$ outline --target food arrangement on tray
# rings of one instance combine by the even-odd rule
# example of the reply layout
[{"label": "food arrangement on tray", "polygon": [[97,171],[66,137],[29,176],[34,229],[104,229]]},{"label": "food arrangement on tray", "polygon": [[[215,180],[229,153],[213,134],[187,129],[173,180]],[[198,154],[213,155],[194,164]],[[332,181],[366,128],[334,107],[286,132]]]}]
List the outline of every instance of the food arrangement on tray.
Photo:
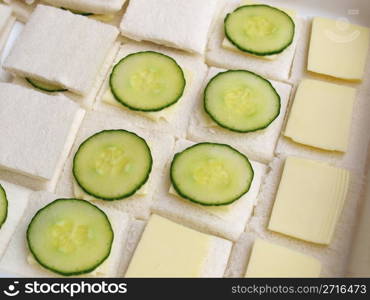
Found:
[{"label": "food arrangement on tray", "polygon": [[[341,19],[302,16],[291,8],[259,1],[221,0],[54,0],[36,1],[8,0],[0,6],[0,50],[4,48],[2,67],[12,78],[0,84],[0,269],[8,274],[30,277],[80,276],[87,277],[306,277],[370,276],[357,265],[370,266],[370,261],[365,252],[370,240],[361,243],[366,233],[366,214],[361,218],[364,197],[369,141],[369,55],[370,29]],[[9,33],[21,23],[25,23],[17,38],[10,42]]]}]

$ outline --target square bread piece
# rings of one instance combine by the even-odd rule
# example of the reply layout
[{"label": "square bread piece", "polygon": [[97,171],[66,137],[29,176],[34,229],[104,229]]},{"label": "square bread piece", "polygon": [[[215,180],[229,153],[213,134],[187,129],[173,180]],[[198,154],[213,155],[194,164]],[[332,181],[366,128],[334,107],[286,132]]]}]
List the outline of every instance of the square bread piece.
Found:
[{"label": "square bread piece", "polygon": [[[45,269],[40,265],[36,261],[29,250],[26,240],[26,231],[31,220],[38,210],[55,200],[62,198],[54,194],[46,192],[32,192],[26,212],[22,221],[18,226],[0,263],[0,269],[10,274],[18,275],[24,277],[58,277],[62,276],[51,272]],[[131,221],[130,217],[126,214],[113,209],[99,206],[107,215],[114,231],[114,239],[110,255],[100,266],[90,273],[82,275],[80,277],[117,277],[120,271],[119,267],[124,253],[125,244]]]},{"label": "square bread piece", "polygon": [[254,278],[282,278],[286,277],[291,278],[314,278],[320,276],[321,268],[321,263],[316,259],[296,251],[258,238],[254,241],[249,260],[248,266],[246,270],[245,277]]},{"label": "square bread piece", "polygon": [[127,271],[125,277],[150,277],[154,278],[167,277],[175,278],[182,277],[223,277],[232,245],[233,244],[229,241],[202,233],[173,222],[158,215],[152,215],[149,220],[131,261]]},{"label": "square bread piece", "polygon": [[341,79],[355,81],[361,81],[363,77],[369,48],[370,32],[369,28],[356,25],[340,20],[328,19],[320,17],[313,18],[311,38],[308,59],[307,70],[313,72]]},{"label": "square bread piece", "polygon": [[31,190],[25,188],[2,180],[0,180],[0,184],[5,192],[7,200],[8,205],[7,212],[7,217],[0,229],[0,260],[3,255],[7,247],[10,240],[14,234],[19,223],[22,218],[28,203],[29,198]]},{"label": "square bread piece", "polygon": [[118,35],[118,31],[115,27],[57,8],[42,5],[38,5],[18,38],[4,63],[4,68],[21,77],[28,77],[59,86],[80,95],[87,95],[92,88],[102,66]]},{"label": "square bread piece", "polygon": [[123,6],[126,0],[81,0],[77,1],[73,0],[43,0],[47,3],[57,7],[61,7],[75,10],[83,12],[99,14],[106,14],[118,12]]},{"label": "square bread piece", "polygon": [[191,118],[188,130],[188,138],[198,142],[206,140],[209,141],[229,144],[240,149],[251,159],[265,163],[273,159],[276,145],[281,132],[282,127],[292,88],[291,85],[275,81],[270,81],[272,85],[280,96],[281,100],[280,115],[265,129],[247,133],[236,133],[218,126],[208,115],[204,110],[203,103],[203,92],[205,87],[212,78],[219,73],[226,70],[211,67],[203,85],[202,93],[199,93],[196,108]]},{"label": "square bread piece", "polygon": [[[163,134],[158,134],[157,132],[134,126],[124,119],[111,116],[103,113],[88,112],[82,124],[71,152],[57,186],[56,190],[58,194],[68,197],[75,197],[91,201],[102,204],[106,207],[111,207],[129,213],[137,218],[146,219],[149,217],[153,194],[160,182],[162,172],[165,164],[173,151],[174,141],[174,137]],[[85,193],[77,184],[72,173],[73,159],[76,152],[81,143],[94,134],[103,130],[108,130],[111,129],[124,129],[135,133],[145,139],[150,148],[153,159],[153,164],[150,176],[146,184],[138,191],[133,195],[122,200],[110,201],[98,200]]]},{"label": "square bread piece", "polygon": [[277,232],[313,243],[328,245],[331,241],[336,227],[337,222],[341,214],[347,195],[350,177],[350,172],[344,169],[334,167],[326,163],[294,157],[287,157],[285,164],[284,169],[269,222],[268,229],[272,231]]},{"label": "square bread piece", "polygon": [[[128,55],[138,52],[149,51],[153,51],[161,53],[175,59],[184,72],[186,84],[183,96],[176,103],[169,107],[157,112],[138,112],[127,108],[121,104],[114,98],[109,85],[109,76],[106,78],[96,102],[96,110],[109,113],[125,119],[132,124],[140,127],[149,128],[156,131],[171,134],[175,136],[185,138],[189,120],[192,113],[195,102],[207,72],[207,67],[204,63],[201,58],[175,50],[169,50],[163,47],[147,43],[139,43],[131,42],[126,44],[123,44],[115,60],[115,64]],[[108,73],[112,73],[113,65]]]},{"label": "square bread piece", "polygon": [[288,81],[290,77],[290,74],[295,54],[295,50],[302,37],[302,28],[306,20],[299,17],[296,17],[293,11],[287,10],[288,14],[292,15],[296,26],[294,39],[291,45],[280,54],[266,57],[260,57],[248,54],[232,46],[232,44],[226,39],[224,31],[224,20],[227,14],[230,13],[240,6],[257,2],[258,1],[251,1],[229,0],[227,5],[223,12],[219,14],[209,40],[206,53],[206,60],[209,65],[216,66],[221,68],[238,69],[246,69],[260,74],[267,77],[275,80]]},{"label": "square bread piece", "polygon": [[[254,177],[249,191],[239,199],[230,205],[224,206],[205,206],[196,204],[181,197],[171,185],[169,170],[173,155],[172,155],[165,169],[162,173],[161,185],[154,195],[153,211],[182,223],[186,224],[198,230],[232,240],[237,240],[240,235],[244,230],[247,223],[253,212],[254,207],[257,203],[260,189],[266,170],[266,166],[256,162],[250,161],[254,171]],[[178,153],[195,144],[196,143],[185,140],[178,140],[175,145],[175,149],[173,153]]]},{"label": "square bread piece", "polygon": [[347,86],[339,85],[311,79],[304,79],[300,83],[296,93],[287,124],[284,135],[299,143],[325,150],[345,152],[347,151],[351,128],[353,107],[356,95],[356,89]]},{"label": "square bread piece", "polygon": [[129,38],[139,41],[149,41],[167,46],[172,47],[191,52],[202,54],[205,52],[208,36],[215,16],[224,2],[220,0],[131,0],[120,25],[121,33]]},{"label": "square bread piece", "polygon": [[15,21],[15,17],[12,16],[12,9],[8,6],[0,3],[0,54],[1,54],[4,47],[8,38]]},{"label": "square bread piece", "polygon": [[62,169],[71,148],[85,112],[78,105],[62,95],[51,96],[9,83],[0,83],[0,126],[1,130],[0,141],[1,146],[0,157],[0,167],[18,174],[22,174],[40,181],[51,183],[50,189],[52,190]]}]

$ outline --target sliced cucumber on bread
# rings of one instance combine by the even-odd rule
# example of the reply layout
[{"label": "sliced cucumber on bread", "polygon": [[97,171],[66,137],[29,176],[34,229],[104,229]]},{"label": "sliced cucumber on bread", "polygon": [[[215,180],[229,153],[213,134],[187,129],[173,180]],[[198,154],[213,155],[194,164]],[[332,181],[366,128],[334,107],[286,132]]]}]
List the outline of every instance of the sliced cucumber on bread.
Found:
[{"label": "sliced cucumber on bread", "polygon": [[73,174],[76,181],[81,188],[88,194],[96,198],[104,200],[119,200],[131,196],[147,182],[152,168],[152,157],[150,149],[145,140],[134,133],[123,130],[106,130],[93,135],[81,144],[74,157],[73,166]]},{"label": "sliced cucumber on bread", "polygon": [[8,202],[6,193],[4,189],[0,183],[0,229],[5,222],[7,218],[8,212]]},{"label": "sliced cucumber on bread", "polygon": [[295,24],[292,18],[285,12],[277,8],[270,6],[261,4],[241,6],[226,16],[224,23],[225,36],[232,44],[242,51],[255,55],[262,56],[267,56],[280,53],[290,46],[293,41],[295,33]]},{"label": "sliced cucumber on bread", "polygon": [[114,236],[113,230],[107,215],[100,209],[87,201],[75,199],[58,199],[47,205],[38,211],[32,219],[27,230],[27,241],[29,249],[33,256],[40,265],[51,271],[61,275],[68,276],[84,274],[92,272],[106,260],[110,254]]},{"label": "sliced cucumber on bread", "polygon": [[200,143],[186,149],[182,152],[176,154],[172,162],[170,171],[171,181],[174,188],[180,196],[191,201],[202,205],[213,206],[227,205],[232,203],[237,200],[249,191],[254,175],[253,169],[247,157],[229,145],[212,143]]},{"label": "sliced cucumber on bread", "polygon": [[280,97],[269,81],[260,76],[248,71],[242,70],[229,70],[218,74],[211,79],[205,89],[204,94],[204,108],[206,112],[215,123],[224,128],[233,131],[243,133],[250,132],[263,129],[267,127],[277,118],[280,113]]},{"label": "sliced cucumber on bread", "polygon": [[159,111],[176,103],[182,96],[185,88],[186,82],[183,71],[174,59],[161,53],[150,51],[133,53],[127,56],[118,62],[114,67],[110,76],[110,88],[116,100],[123,105],[132,110],[148,112]]},{"label": "sliced cucumber on bread", "polygon": [[41,82],[41,81],[29,78],[25,77],[27,78],[25,78],[27,82],[37,89],[48,92],[64,92],[68,90],[60,87],[56,85],[43,82]]}]

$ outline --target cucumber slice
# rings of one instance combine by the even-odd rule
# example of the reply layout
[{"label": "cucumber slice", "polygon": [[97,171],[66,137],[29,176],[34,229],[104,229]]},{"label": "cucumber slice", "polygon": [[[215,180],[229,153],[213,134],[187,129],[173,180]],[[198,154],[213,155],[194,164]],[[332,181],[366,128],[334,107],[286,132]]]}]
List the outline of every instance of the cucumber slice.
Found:
[{"label": "cucumber slice", "polygon": [[46,83],[33,79],[27,78],[26,76],[26,81],[32,85],[34,87],[40,90],[48,92],[64,92],[68,90],[55,85]]},{"label": "cucumber slice", "polygon": [[0,229],[5,222],[7,218],[8,212],[8,202],[6,193],[0,183]]},{"label": "cucumber slice", "polygon": [[107,215],[100,209],[87,201],[75,199],[57,199],[39,210],[32,219],[27,230],[27,243],[32,254],[38,263],[45,268],[53,272],[66,276],[85,274],[93,271],[107,259],[110,254],[114,236],[113,230]]},{"label": "cucumber slice", "polygon": [[282,52],[292,43],[295,33],[295,23],[289,15],[283,11],[271,6],[259,4],[260,5],[251,5],[241,6],[226,16],[224,23],[225,34],[228,40],[240,50],[249,53],[260,56],[274,55]]},{"label": "cucumber slice", "polygon": [[255,131],[263,129],[267,127],[277,118],[280,113],[280,97],[269,81],[258,75],[248,71],[242,70],[229,70],[218,74],[212,78],[206,87],[204,94],[204,108],[206,112],[211,118],[215,122],[220,126],[231,131],[243,133]]},{"label": "cucumber slice", "polygon": [[132,195],[144,185],[148,179],[152,168],[152,157],[150,149],[145,140],[134,133],[123,130],[104,130],[92,136],[82,143],[75,155],[73,163],[73,174],[79,186],[88,194],[96,198],[104,200],[120,200],[128,197]]},{"label": "cucumber slice", "polygon": [[172,162],[170,172],[171,180],[174,187],[178,194],[184,198],[196,203],[207,206],[214,206],[227,205],[237,200],[249,191],[254,175],[253,169],[247,157],[229,145],[212,143],[200,143],[186,149],[182,152],[176,154]]},{"label": "cucumber slice", "polygon": [[118,62],[114,67],[110,76],[110,87],[113,94],[117,101],[128,108],[137,111],[142,111],[146,112],[159,111],[176,103],[182,96],[185,88],[186,82],[183,71],[174,59],[161,53],[150,51],[133,53],[127,56]]},{"label": "cucumber slice", "polygon": [[93,13],[85,12],[80,11],[72,9],[61,7],[61,9],[70,11],[71,12],[75,14],[81,15],[84,16],[89,16],[94,15]]}]

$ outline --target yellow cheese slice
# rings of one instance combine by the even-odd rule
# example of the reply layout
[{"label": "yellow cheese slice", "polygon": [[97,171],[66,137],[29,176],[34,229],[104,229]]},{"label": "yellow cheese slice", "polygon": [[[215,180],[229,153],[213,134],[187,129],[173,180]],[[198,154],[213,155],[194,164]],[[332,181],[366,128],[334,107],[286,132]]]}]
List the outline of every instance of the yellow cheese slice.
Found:
[{"label": "yellow cheese slice", "polygon": [[348,87],[316,80],[305,79],[299,85],[285,131],[284,135],[299,143],[325,150],[347,152],[351,127],[353,107],[356,94],[356,89]]},{"label": "yellow cheese slice", "polygon": [[295,277],[293,278],[302,277],[319,277],[321,270],[321,264],[317,259],[287,248],[258,239],[254,243],[245,277]]},{"label": "yellow cheese slice", "polygon": [[370,29],[368,28],[356,25],[340,20],[333,20],[319,17],[315,17],[313,21],[307,68],[309,71],[347,80],[362,80],[364,73],[368,52],[370,35]]},{"label": "yellow cheese slice", "polygon": [[[255,55],[242,51],[239,49],[234,45],[225,37],[222,42],[222,47],[225,49],[237,52],[244,55],[251,56],[262,59],[271,60],[271,61],[277,59],[279,56],[279,54],[272,55],[266,56],[259,56]],[[288,14],[294,20],[296,16],[296,12],[292,10],[283,8],[279,8]],[[249,0],[245,0],[241,2],[241,6],[247,5],[258,4],[260,3],[258,2]]]},{"label": "yellow cheese slice", "polygon": [[211,248],[212,237],[188,228],[156,215],[152,215],[149,220],[141,239],[137,247],[126,274],[126,277],[200,277]]},{"label": "yellow cheese slice", "polygon": [[276,197],[268,227],[269,230],[277,232],[310,242],[328,245],[331,241],[337,221],[341,213],[346,197],[348,189],[350,174],[347,170],[331,166],[325,163],[311,160],[294,157],[287,157],[284,169]]}]

